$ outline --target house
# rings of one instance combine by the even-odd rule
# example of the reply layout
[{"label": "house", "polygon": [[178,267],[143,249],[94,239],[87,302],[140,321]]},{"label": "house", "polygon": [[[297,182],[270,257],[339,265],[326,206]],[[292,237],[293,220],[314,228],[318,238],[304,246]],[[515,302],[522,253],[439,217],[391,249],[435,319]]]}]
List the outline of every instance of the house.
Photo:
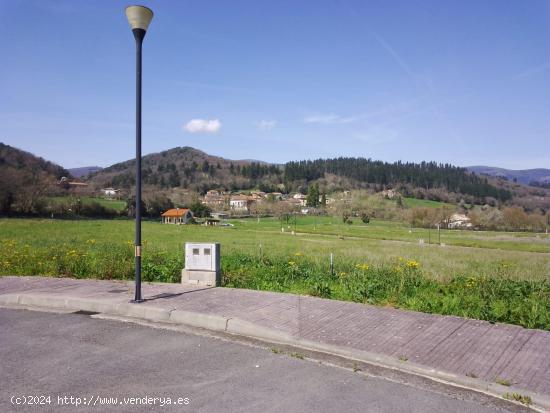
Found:
[{"label": "house", "polygon": [[300,199],[298,199],[290,198],[280,202],[283,204],[289,205],[288,206],[288,207],[294,210],[300,209],[300,208],[304,206],[304,205]]},{"label": "house", "polygon": [[237,196],[232,196],[230,199],[230,206],[231,210],[243,212],[248,212],[249,210],[250,205],[252,201],[248,196],[242,195],[235,195]]},{"label": "house", "polygon": [[212,208],[214,208],[219,209],[224,207],[227,204],[225,195],[219,191],[215,190],[209,190],[204,197],[203,201],[203,205],[204,204]]},{"label": "house", "polygon": [[261,202],[265,199],[267,195],[265,192],[261,191],[255,191],[251,193],[251,199],[257,202]]},{"label": "house", "polygon": [[454,213],[456,214],[451,215],[451,216],[448,221],[448,225],[447,225],[449,229],[467,229],[472,228],[472,224],[470,218],[464,214]]},{"label": "house", "polygon": [[83,188],[88,186],[88,183],[86,183],[78,181],[69,181],[67,177],[62,177],[59,182],[58,184],[63,187],[67,189],[68,188],[76,188],[83,187]]},{"label": "house", "polygon": [[193,218],[193,214],[189,209],[183,208],[173,208],[175,209],[170,209],[165,212],[161,215],[162,222],[166,224],[186,224],[190,222]]},{"label": "house", "polygon": [[101,190],[103,194],[106,198],[113,198],[117,196],[120,191],[120,190],[109,187],[110,188],[105,188]]},{"label": "house", "polygon": [[301,206],[306,206],[307,202],[307,196],[303,194],[299,193],[297,193],[291,198],[298,201],[299,201]]}]

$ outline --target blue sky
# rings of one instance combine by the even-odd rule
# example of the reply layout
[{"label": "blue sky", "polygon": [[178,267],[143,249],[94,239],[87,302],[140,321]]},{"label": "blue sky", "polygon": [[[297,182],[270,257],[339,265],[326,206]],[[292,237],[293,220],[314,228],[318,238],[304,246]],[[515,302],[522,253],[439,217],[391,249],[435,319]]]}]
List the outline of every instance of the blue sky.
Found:
[{"label": "blue sky", "polygon": [[[282,1],[200,1],[142,1],[156,13],[144,42],[143,154],[181,146],[193,146],[209,153],[235,159],[258,159],[275,162],[336,156],[360,156],[389,161],[435,160],[464,166],[482,164],[517,169],[550,166],[550,0],[511,1]],[[16,146],[68,167],[91,165],[105,166],[134,156],[134,42],[124,13],[125,1],[0,0],[0,141]]]}]

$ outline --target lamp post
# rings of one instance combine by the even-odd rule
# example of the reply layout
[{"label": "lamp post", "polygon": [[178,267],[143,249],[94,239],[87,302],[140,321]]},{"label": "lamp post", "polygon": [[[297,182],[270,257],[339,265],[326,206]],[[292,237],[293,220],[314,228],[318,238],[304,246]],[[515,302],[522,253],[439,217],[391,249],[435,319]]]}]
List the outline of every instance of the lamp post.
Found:
[{"label": "lamp post", "polygon": [[136,176],[135,217],[135,295],[133,303],[140,303],[144,301],[141,296],[141,90],[142,68],[142,44],[148,27],[153,17],[153,11],[146,7],[134,5],[126,8],[125,12],[132,30],[136,43]]}]

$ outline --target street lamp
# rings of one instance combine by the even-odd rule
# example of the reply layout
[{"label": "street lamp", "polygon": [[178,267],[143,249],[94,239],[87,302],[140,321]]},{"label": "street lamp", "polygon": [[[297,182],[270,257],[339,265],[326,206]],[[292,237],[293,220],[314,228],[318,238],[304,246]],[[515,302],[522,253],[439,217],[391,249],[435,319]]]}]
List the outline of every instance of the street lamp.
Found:
[{"label": "street lamp", "polygon": [[142,68],[142,43],[149,25],[153,16],[153,11],[146,7],[137,5],[126,7],[125,12],[132,30],[136,43],[136,194],[135,201],[136,205],[135,210],[135,297],[132,303],[140,303],[144,301],[141,296],[141,90]]}]

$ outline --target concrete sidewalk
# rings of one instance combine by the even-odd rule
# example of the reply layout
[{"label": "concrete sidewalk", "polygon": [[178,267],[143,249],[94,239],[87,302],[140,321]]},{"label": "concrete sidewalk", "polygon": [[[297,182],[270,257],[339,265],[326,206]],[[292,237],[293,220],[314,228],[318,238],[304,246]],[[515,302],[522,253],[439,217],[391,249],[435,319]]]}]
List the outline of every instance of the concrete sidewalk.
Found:
[{"label": "concrete sidewalk", "polygon": [[[138,305],[128,303],[133,296],[133,284],[128,282],[35,277],[0,277],[0,305],[22,305],[92,311],[110,314],[135,317],[156,321],[178,323],[321,351],[433,378],[499,396],[514,392],[531,397],[535,406],[543,410],[550,410],[550,332],[449,316],[440,316],[353,303],[286,294],[234,289],[187,286],[176,284],[143,284],[143,295],[147,302]],[[506,386],[496,382],[512,384]]]}]

